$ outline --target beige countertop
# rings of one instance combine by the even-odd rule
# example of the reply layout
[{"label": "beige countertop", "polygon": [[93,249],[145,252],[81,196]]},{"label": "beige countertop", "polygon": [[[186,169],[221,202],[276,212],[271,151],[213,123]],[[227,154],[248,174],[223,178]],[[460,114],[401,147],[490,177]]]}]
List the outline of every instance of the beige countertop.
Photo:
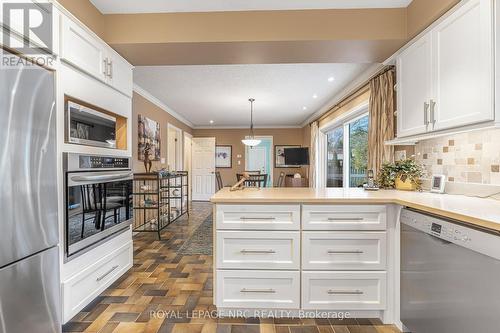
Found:
[{"label": "beige countertop", "polygon": [[211,203],[243,203],[247,204],[258,203],[270,204],[275,203],[345,204],[398,204],[467,223],[500,231],[500,200],[488,199],[459,195],[437,194],[426,192],[411,192],[391,190],[367,191],[356,188],[349,189],[335,188],[323,188],[319,189],[305,188],[247,188],[243,190],[231,192],[228,188],[223,188],[211,198]]}]

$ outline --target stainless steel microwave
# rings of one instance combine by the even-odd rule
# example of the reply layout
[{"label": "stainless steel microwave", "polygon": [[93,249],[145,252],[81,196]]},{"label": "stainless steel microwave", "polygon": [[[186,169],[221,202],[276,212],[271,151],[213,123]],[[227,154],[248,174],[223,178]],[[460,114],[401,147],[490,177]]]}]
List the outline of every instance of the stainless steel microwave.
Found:
[{"label": "stainless steel microwave", "polygon": [[77,144],[109,148],[116,148],[116,126],[117,118],[108,113],[102,111],[97,108],[93,108],[73,100],[67,100],[66,105],[66,134],[67,142]]}]

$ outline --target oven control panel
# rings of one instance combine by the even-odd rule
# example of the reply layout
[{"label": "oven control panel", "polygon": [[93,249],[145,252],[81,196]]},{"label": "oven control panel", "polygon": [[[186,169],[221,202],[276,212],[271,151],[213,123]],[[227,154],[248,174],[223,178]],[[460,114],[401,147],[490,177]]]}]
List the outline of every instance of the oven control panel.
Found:
[{"label": "oven control panel", "polygon": [[114,157],[98,156],[93,156],[79,155],[79,168],[82,169],[125,169],[129,168],[129,158]]}]

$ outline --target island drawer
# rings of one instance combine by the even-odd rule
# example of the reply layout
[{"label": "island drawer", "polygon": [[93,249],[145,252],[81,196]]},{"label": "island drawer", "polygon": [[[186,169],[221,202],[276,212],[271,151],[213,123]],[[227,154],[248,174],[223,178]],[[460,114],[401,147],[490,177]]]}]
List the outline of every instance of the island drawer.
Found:
[{"label": "island drawer", "polygon": [[302,210],[302,226],[303,230],[385,230],[387,214],[385,205],[303,205]]},{"label": "island drawer", "polygon": [[302,308],[306,309],[329,310],[384,310],[386,307],[386,272],[302,272]]},{"label": "island drawer", "polygon": [[217,249],[216,264],[218,269],[224,268],[229,269],[299,269],[300,267],[300,231],[217,231],[216,236],[216,243]]},{"label": "island drawer", "polygon": [[305,231],[302,235],[303,252],[302,253],[302,268],[305,270],[386,270],[386,232],[371,232],[361,231],[351,232],[347,231],[331,232]]},{"label": "island drawer", "polygon": [[248,230],[300,230],[300,205],[246,205],[242,204],[234,205],[217,205],[216,206],[216,229],[227,230],[241,229]]},{"label": "island drawer", "polygon": [[220,308],[258,308],[269,309],[273,308],[286,309],[298,309],[300,306],[300,275],[299,271],[263,271],[243,270],[235,271],[217,270],[216,287],[216,306]]}]

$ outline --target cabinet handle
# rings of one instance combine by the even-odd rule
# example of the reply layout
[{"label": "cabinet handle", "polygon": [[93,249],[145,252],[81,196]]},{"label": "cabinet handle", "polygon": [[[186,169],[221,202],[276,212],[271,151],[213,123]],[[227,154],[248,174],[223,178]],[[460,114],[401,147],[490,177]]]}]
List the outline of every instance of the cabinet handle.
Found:
[{"label": "cabinet handle", "polygon": [[108,59],[108,71],[107,75],[111,78],[113,77],[113,63],[112,61]]},{"label": "cabinet handle", "polygon": [[244,288],[239,291],[242,293],[275,293],[277,292],[273,289],[248,289]]},{"label": "cabinet handle", "polygon": [[328,292],[327,293],[331,295],[360,295],[364,294],[364,292],[360,290],[328,290]]},{"label": "cabinet handle", "polygon": [[103,69],[103,73],[106,77],[107,76],[108,70],[108,62],[107,58],[103,60],[103,64],[104,64]]},{"label": "cabinet handle", "polygon": [[426,127],[429,123],[429,119],[428,112],[430,104],[428,102],[424,102],[424,124]]},{"label": "cabinet handle", "polygon": [[330,250],[326,252],[329,254],[363,254],[364,252],[365,251],[359,250],[343,251],[338,251]]},{"label": "cabinet handle", "polygon": [[271,249],[269,250],[248,250],[242,249],[240,252],[244,254],[275,254],[276,252],[276,251]]},{"label": "cabinet handle", "polygon": [[108,271],[101,276],[96,279],[97,283],[98,282],[102,280],[111,273],[119,267],[120,266],[116,265],[114,266]]},{"label": "cabinet handle", "polygon": [[273,217],[240,217],[240,220],[258,220],[256,221],[263,220],[274,220],[277,218]]},{"label": "cabinet handle", "polygon": [[433,126],[434,125],[436,121],[435,118],[435,107],[436,103],[432,98],[430,101],[430,122]]},{"label": "cabinet handle", "polygon": [[360,221],[364,220],[364,218],[358,217],[351,217],[353,218],[347,217],[340,217],[336,218],[332,217],[330,217],[329,216],[328,221]]}]

